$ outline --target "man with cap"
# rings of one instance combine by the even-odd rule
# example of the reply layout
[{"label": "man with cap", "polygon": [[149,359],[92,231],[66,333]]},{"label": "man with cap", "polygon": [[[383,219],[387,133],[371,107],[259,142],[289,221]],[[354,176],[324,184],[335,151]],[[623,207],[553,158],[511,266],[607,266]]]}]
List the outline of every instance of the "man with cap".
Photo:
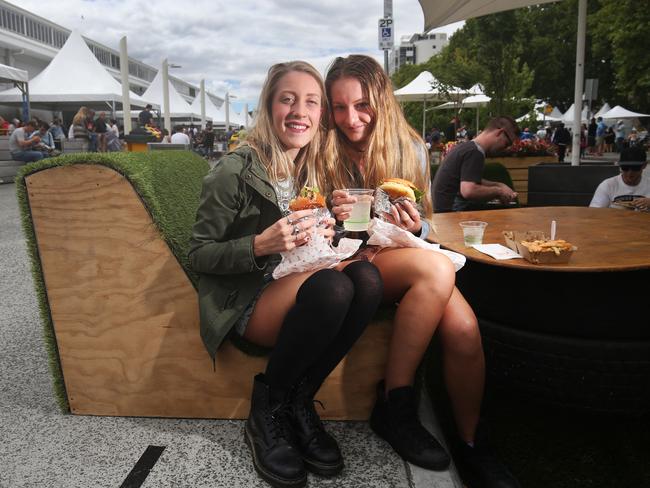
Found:
[{"label": "man with cap", "polygon": [[139,113],[138,119],[139,125],[140,127],[144,127],[149,124],[150,124],[152,119],[153,119],[153,115],[151,112],[152,108],[152,104],[147,104],[144,110]]},{"label": "man with cap", "polygon": [[647,165],[647,156],[645,150],[639,146],[632,146],[621,151],[620,158],[617,163],[621,174],[604,180],[597,188],[590,204],[591,207],[629,208],[646,211],[650,208],[650,174],[644,171]]}]

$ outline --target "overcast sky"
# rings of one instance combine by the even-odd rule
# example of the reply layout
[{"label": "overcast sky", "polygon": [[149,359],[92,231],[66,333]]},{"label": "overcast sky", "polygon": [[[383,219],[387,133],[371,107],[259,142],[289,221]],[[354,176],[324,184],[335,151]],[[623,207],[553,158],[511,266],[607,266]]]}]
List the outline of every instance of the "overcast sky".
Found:
[{"label": "overcast sky", "polygon": [[[67,28],[79,30],[81,34],[114,49],[119,49],[119,38],[127,35],[129,55],[157,68],[166,56],[170,63],[183,65],[181,69],[172,70],[173,75],[197,85],[204,77],[208,91],[222,97],[227,90],[238,97],[234,101],[238,111],[243,102],[248,102],[250,110],[256,105],[263,80],[270,65],[277,62],[300,59],[310,62],[323,74],[334,57],[354,53],[362,53],[374,56],[383,64],[383,52],[378,49],[378,19],[383,16],[383,0],[293,0],[186,0],[58,0],[54,2],[39,0],[11,0],[15,4]],[[424,23],[422,11],[417,0],[393,0],[393,13],[396,45],[400,36],[422,31]],[[460,26],[453,24],[434,31],[451,33]]]}]

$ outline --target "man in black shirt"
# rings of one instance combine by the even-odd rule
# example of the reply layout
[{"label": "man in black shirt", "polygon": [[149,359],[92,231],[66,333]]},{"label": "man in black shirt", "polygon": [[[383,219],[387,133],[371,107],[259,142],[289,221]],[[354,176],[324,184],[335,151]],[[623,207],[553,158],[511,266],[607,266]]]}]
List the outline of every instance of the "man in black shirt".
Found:
[{"label": "man in black shirt", "polygon": [[517,193],[503,183],[482,179],[486,153],[492,153],[501,151],[510,146],[518,137],[520,131],[515,121],[509,117],[502,116],[491,119],[484,130],[472,140],[459,144],[453,148],[440,165],[433,182],[434,211],[438,213],[467,210],[472,202],[484,202],[497,198],[503,203],[507,203],[516,199]]},{"label": "man in black shirt", "polygon": [[138,119],[139,125],[140,127],[144,127],[149,124],[153,118],[153,114],[151,112],[152,108],[152,104],[147,104],[144,110],[139,113]]}]

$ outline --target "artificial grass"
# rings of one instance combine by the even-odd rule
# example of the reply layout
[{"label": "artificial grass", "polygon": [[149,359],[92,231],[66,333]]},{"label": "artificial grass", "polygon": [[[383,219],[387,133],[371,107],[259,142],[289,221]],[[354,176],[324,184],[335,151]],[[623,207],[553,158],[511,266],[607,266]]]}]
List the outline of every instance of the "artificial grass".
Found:
[{"label": "artificial grass", "polygon": [[62,411],[69,411],[58,351],[31,214],[25,178],[34,173],[55,167],[79,164],[94,164],[109,167],[124,175],[142,199],[155,224],[172,252],[181,264],[193,285],[197,286],[198,276],[190,268],[187,255],[192,228],[199,202],[203,177],[209,172],[209,166],[205,160],[188,151],[155,151],[143,153],[73,153],[28,164],[21,168],[15,180],[23,230],[27,244],[43,327],[43,334],[53,381],[53,388],[57,402]]}]

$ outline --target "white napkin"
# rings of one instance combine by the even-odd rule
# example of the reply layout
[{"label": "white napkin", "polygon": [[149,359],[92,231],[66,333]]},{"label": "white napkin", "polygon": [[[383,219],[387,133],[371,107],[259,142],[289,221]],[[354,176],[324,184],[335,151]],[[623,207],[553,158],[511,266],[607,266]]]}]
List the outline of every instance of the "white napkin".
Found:
[{"label": "white napkin", "polygon": [[500,244],[477,244],[472,246],[473,248],[498,260],[504,260],[516,258],[523,258],[523,257],[511,249]]},{"label": "white napkin", "polygon": [[451,251],[440,249],[440,245],[427,242],[415,236],[411,233],[395,225],[377,218],[373,218],[370,223],[368,233],[370,237],[367,243],[369,245],[377,245],[381,247],[406,247],[427,249],[444,254],[451,260],[454,265],[456,271],[460,270],[464,265],[466,261],[466,257],[461,254]]},{"label": "white napkin", "polygon": [[328,239],[316,232],[312,232],[310,241],[305,244],[290,251],[281,253],[282,260],[273,271],[273,278],[278,279],[282,277],[295,272],[314,271],[332,267],[355,253],[362,243],[362,240],[345,238],[340,239],[338,247],[333,247]]}]

